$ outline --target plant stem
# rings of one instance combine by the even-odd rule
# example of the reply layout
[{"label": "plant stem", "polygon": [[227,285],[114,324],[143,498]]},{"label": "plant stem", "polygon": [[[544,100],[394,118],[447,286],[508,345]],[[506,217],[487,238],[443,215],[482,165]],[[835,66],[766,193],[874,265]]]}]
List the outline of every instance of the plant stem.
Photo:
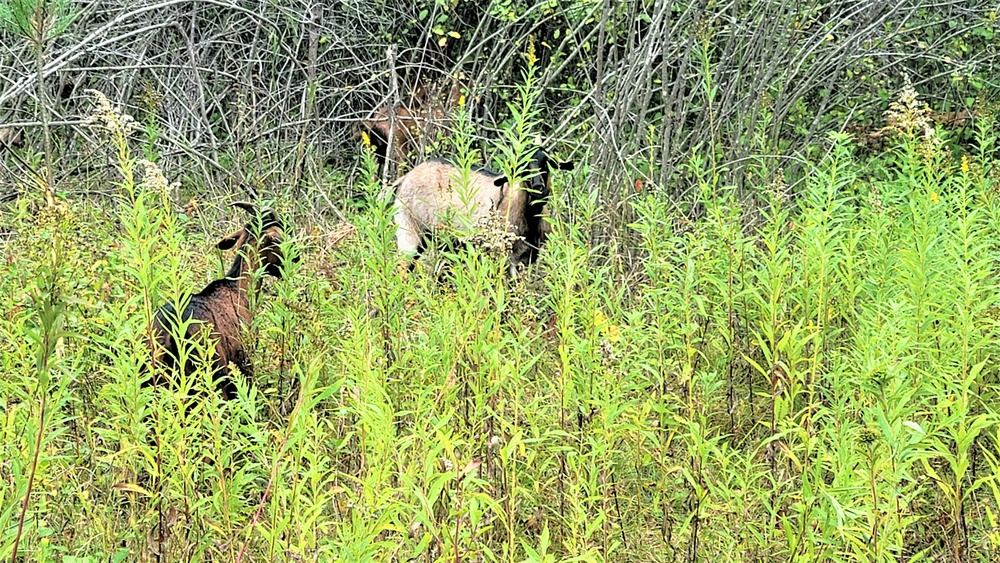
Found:
[{"label": "plant stem", "polygon": [[37,0],[35,8],[34,28],[35,58],[37,79],[36,80],[36,94],[43,136],[43,148],[45,164],[44,183],[43,189],[46,205],[51,208],[55,205],[52,162],[52,148],[50,126],[50,118],[45,96],[44,73],[44,66],[46,55],[46,32],[50,19],[45,12],[44,0]]},{"label": "plant stem", "polygon": [[[11,563],[16,563],[17,559],[19,543],[22,535],[24,522],[28,507],[29,500],[33,489],[33,484],[38,464],[39,453],[41,446],[43,433],[46,404],[47,392],[43,390],[41,394],[41,399],[38,431],[36,435],[35,448],[29,474],[27,489],[23,500],[18,522],[17,532],[14,539],[11,559]],[[46,341],[48,337],[46,334]]]}]

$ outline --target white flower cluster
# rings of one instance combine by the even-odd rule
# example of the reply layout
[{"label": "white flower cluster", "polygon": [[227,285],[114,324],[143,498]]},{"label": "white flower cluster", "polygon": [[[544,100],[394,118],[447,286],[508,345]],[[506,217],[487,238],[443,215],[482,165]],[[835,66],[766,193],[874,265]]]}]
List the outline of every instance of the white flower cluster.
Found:
[{"label": "white flower cluster", "polygon": [[124,113],[119,109],[112,106],[107,97],[102,93],[96,90],[91,89],[85,91],[94,97],[96,106],[94,113],[87,118],[86,123],[89,127],[109,133],[113,136],[125,139],[134,131],[139,129],[139,125],[132,116]]},{"label": "white flower cluster", "polygon": [[885,129],[902,133],[906,135],[920,138],[919,148],[921,153],[928,158],[937,153],[943,141],[935,132],[931,108],[927,104],[918,99],[918,95],[908,76],[904,76],[905,82],[904,86],[885,113],[887,125]]},{"label": "white flower cluster", "polygon": [[143,159],[138,162],[143,168],[143,176],[140,184],[141,188],[161,195],[165,197],[169,195],[172,191],[176,191],[179,187],[179,182],[170,183],[156,163]]},{"label": "white flower cluster", "polygon": [[515,243],[524,238],[512,231],[513,227],[497,209],[491,209],[487,215],[479,219],[473,227],[473,234],[465,238],[464,242],[471,244],[489,253],[504,256],[508,255]]}]

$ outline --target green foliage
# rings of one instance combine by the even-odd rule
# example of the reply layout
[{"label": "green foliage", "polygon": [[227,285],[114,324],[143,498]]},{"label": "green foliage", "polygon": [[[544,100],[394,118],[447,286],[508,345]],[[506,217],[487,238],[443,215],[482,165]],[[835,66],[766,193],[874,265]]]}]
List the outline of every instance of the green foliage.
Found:
[{"label": "green foliage", "polygon": [[[5,223],[16,234],[0,256],[9,263],[0,290],[0,558],[35,560],[94,561],[162,558],[201,561],[532,561],[990,560],[1000,550],[996,370],[1000,207],[994,153],[997,133],[981,124],[974,152],[955,158],[925,129],[896,121],[885,154],[865,160],[842,133],[827,137],[802,179],[776,174],[754,187],[759,199],[743,198],[709,151],[691,154],[686,165],[700,215],[684,215],[647,190],[628,200],[637,259],[630,265],[615,254],[621,244],[592,236],[605,202],[591,190],[555,173],[554,227],[537,265],[514,281],[504,278],[504,258],[479,250],[445,254],[450,273],[402,272],[397,261],[391,206],[378,204],[378,172],[367,148],[358,184],[372,205],[349,215],[357,230],[334,245],[306,207],[287,207],[302,262],[266,286],[247,332],[256,373],[253,383],[238,380],[239,399],[221,402],[206,365],[167,388],[146,388],[149,323],[156,308],[215,278],[224,262],[207,248],[228,230],[229,211],[206,204],[203,226],[182,222],[172,208],[170,183],[156,165],[132,158],[158,133],[147,125],[140,140],[128,120],[100,100],[98,127],[118,168],[116,203],[98,206],[81,199],[37,213],[27,197],[4,208]],[[513,103],[502,163],[515,177],[538,128],[531,65]],[[481,160],[472,147],[467,116],[460,114],[453,140],[461,175]],[[900,102],[897,109],[919,125],[920,108]],[[766,164],[753,162],[754,178],[765,177]]]},{"label": "green foliage", "polygon": [[72,10],[69,0],[5,0],[0,3],[0,27],[31,42],[45,43],[60,35],[69,27],[76,15]]}]

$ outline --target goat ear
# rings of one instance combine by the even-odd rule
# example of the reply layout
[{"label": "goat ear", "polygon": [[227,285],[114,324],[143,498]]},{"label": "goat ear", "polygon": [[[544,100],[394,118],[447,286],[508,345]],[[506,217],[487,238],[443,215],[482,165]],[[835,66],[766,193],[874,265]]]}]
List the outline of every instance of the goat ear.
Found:
[{"label": "goat ear", "polygon": [[252,203],[243,201],[236,201],[238,202],[233,202],[233,206],[243,210],[252,215],[257,213],[256,207]]},{"label": "goat ear", "polygon": [[505,176],[500,176],[493,181],[494,185],[498,187],[501,187],[508,182],[508,178]]},{"label": "goat ear", "polygon": [[559,162],[557,168],[560,170],[572,170],[574,167],[574,163],[570,161],[566,162]]},{"label": "goat ear", "polygon": [[230,235],[223,239],[216,245],[218,249],[223,251],[228,250],[234,247],[243,235],[245,231],[241,230]]}]

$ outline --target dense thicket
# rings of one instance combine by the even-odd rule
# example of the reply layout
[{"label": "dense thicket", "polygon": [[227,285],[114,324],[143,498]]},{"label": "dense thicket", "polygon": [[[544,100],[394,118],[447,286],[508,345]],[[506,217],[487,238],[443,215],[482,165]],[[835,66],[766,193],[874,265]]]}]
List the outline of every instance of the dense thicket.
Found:
[{"label": "dense thicket", "polygon": [[[460,76],[477,105],[478,131],[488,145],[511,116],[505,104],[522,78],[526,51],[537,55],[545,126],[538,133],[566,153],[589,153],[593,188],[615,204],[638,178],[677,196],[687,194],[683,165],[696,150],[726,167],[733,183],[745,185],[745,162],[754,155],[783,155],[772,163],[794,172],[798,153],[824,131],[851,128],[864,133],[881,124],[881,114],[906,75],[948,125],[971,131],[970,112],[986,117],[997,90],[996,6],[985,0],[862,2],[843,0],[794,2],[765,0],[654,2],[479,0],[388,2],[370,0],[253,2],[236,0],[93,2],[44,1],[44,41],[31,25],[18,26],[17,10],[34,10],[37,0],[8,0],[0,5],[4,49],[0,53],[0,121],[24,132],[28,156],[44,153],[42,122],[53,123],[51,152],[60,165],[53,178],[57,191],[75,191],[108,163],[88,151],[90,136],[80,121],[91,109],[84,91],[97,89],[157,130],[152,148],[169,164],[188,170],[188,187],[231,188],[248,181],[255,185],[298,184],[301,180],[320,189],[342,190],[342,174],[355,164],[359,143],[350,126],[380,105],[403,103],[417,83]],[[19,173],[7,166],[4,196]]]},{"label": "dense thicket", "polygon": [[[1000,553],[1000,344],[1000,171],[998,165],[996,8],[985,1],[813,2],[424,1],[260,2],[220,0],[137,2],[0,0],[0,454],[0,561],[481,561],[519,563],[634,561],[997,561]],[[345,204],[355,192],[374,200],[396,170],[380,171],[356,124],[379,107],[408,107],[419,92],[455,79],[465,86],[441,135],[412,151],[452,152],[465,176],[487,158],[507,175],[537,138],[575,169],[553,174],[550,232],[531,269],[507,278],[500,220],[474,234],[442,224],[414,270],[400,270],[391,207]],[[226,202],[253,191],[289,219],[287,251],[301,257],[248,305],[255,313],[241,335],[255,369],[252,383],[237,377],[235,400],[221,400],[207,364],[173,375],[175,385],[150,388],[149,338],[155,311],[218,278],[230,257],[209,250],[234,220]],[[177,353],[211,358],[198,339]]]}]

